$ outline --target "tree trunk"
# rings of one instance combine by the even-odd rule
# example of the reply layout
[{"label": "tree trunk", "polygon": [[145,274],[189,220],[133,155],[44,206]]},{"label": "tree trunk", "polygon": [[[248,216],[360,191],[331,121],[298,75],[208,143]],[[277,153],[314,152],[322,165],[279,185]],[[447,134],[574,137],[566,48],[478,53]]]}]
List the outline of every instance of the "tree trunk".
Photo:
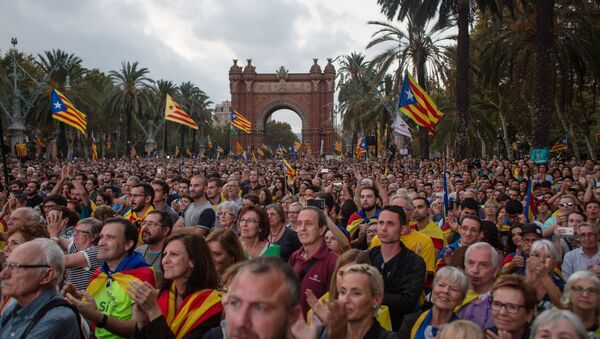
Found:
[{"label": "tree trunk", "polygon": [[191,153],[194,154],[196,153],[196,129],[192,129],[192,144]]},{"label": "tree trunk", "polygon": [[461,159],[465,158],[467,154],[467,138],[466,131],[468,126],[469,104],[469,16],[470,8],[469,0],[458,0],[457,6],[458,16],[457,22],[458,26],[457,49],[456,82],[456,104],[457,114],[455,124],[456,153],[456,158]]},{"label": "tree trunk", "polygon": [[588,149],[589,159],[596,161],[597,159],[596,154],[592,145],[590,139],[588,135],[584,135],[584,139],[586,143],[587,149]]},{"label": "tree trunk", "polygon": [[[425,127],[419,127],[418,135],[420,147],[420,156],[425,159],[429,158],[430,145],[429,132]],[[427,89],[425,75],[426,74],[425,69],[425,60],[419,60],[418,64],[417,73],[417,80],[419,84],[426,93]]]},{"label": "tree trunk", "polygon": [[486,143],[485,141],[481,135],[480,131],[478,129],[477,134],[477,135],[481,142],[481,156],[483,159],[486,155],[487,151]]},{"label": "tree trunk", "polygon": [[507,156],[508,160],[512,160],[512,154],[510,151],[510,145],[508,135],[506,118],[502,112],[498,111],[501,122],[503,134],[503,139],[505,147],[507,152]]},{"label": "tree trunk", "polygon": [[552,117],[554,97],[553,76],[554,72],[553,59],[553,20],[554,0],[535,0],[536,13],[535,24],[535,31],[533,41],[534,54],[533,58],[534,62],[533,71],[533,92],[532,99],[533,103],[532,120],[532,142],[534,148],[538,148],[548,146],[548,132]]},{"label": "tree trunk", "polygon": [[132,125],[132,110],[128,108],[127,112],[126,133],[126,156],[130,156],[131,145]]}]

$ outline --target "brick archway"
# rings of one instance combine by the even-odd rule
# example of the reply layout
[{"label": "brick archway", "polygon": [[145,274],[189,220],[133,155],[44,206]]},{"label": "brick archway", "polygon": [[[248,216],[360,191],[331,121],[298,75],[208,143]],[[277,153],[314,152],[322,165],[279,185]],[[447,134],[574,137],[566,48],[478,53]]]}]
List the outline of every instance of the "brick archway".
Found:
[{"label": "brick archway", "polygon": [[312,154],[319,154],[322,144],[323,154],[334,154],[335,133],[333,127],[333,97],[335,89],[335,69],[330,59],[322,72],[317,59],[313,59],[313,64],[308,73],[290,73],[282,66],[274,73],[257,73],[251,59],[247,59],[247,65],[243,68],[237,64],[237,60],[233,60],[229,73],[232,108],[241,113],[252,122],[252,132],[248,134],[242,132],[232,139],[233,143],[238,142],[245,148],[249,146],[257,147],[264,143],[264,126],[266,119],[275,111],[283,108],[293,110],[302,119],[302,141],[310,146]]}]

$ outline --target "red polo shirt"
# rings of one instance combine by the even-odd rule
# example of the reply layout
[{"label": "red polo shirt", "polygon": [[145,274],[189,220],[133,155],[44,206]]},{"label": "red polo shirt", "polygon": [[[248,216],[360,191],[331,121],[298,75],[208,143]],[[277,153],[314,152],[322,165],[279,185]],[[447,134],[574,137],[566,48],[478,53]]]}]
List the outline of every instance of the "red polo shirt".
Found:
[{"label": "red polo shirt", "polygon": [[[302,247],[293,253],[289,260],[289,264],[300,279],[300,289],[301,303],[304,316],[310,308],[306,301],[305,291],[310,288],[318,299],[324,294],[329,291],[329,287],[332,276],[333,276],[338,255],[329,249],[323,241],[318,251],[314,254],[312,258],[305,260],[303,256],[304,252],[304,248]],[[317,259],[307,271],[305,267],[310,264],[313,259]],[[303,271],[305,272],[304,277],[301,277]]]}]

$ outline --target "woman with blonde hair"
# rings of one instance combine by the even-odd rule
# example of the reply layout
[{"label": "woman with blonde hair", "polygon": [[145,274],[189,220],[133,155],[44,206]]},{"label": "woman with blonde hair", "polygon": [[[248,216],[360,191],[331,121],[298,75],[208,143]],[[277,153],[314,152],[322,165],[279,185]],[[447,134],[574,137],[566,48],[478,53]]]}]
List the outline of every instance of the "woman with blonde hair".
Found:
[{"label": "woman with blonde hair", "polygon": [[443,328],[439,333],[436,339],[451,339],[460,338],[479,339],[483,339],[484,335],[480,327],[475,323],[471,321],[467,320],[457,320],[443,327]]}]

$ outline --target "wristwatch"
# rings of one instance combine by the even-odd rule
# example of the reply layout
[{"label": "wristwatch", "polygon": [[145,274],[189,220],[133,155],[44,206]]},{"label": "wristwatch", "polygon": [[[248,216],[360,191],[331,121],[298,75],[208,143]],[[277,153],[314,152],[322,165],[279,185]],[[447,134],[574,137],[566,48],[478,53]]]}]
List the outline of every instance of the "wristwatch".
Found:
[{"label": "wristwatch", "polygon": [[103,314],[101,321],[96,323],[96,327],[99,328],[104,328],[107,324],[108,319],[108,315],[107,314]]}]

